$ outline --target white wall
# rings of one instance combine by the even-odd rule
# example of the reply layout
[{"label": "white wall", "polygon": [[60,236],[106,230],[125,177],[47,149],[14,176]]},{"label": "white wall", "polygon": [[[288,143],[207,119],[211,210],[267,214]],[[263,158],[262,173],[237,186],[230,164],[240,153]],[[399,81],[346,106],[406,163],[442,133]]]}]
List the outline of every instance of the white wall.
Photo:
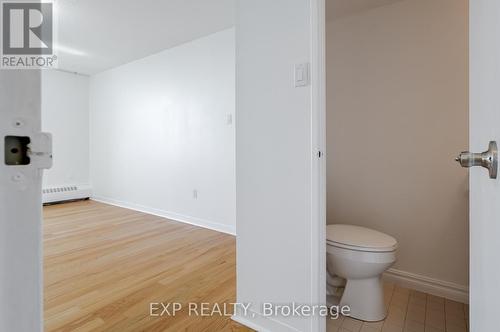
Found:
[{"label": "white wall", "polygon": [[468,51],[467,0],[407,0],[332,21],[327,24],[327,47],[328,91],[327,108],[328,222],[360,225],[380,230],[396,237],[400,245],[395,269],[449,284],[444,285],[466,290],[468,283],[468,187],[467,170],[460,168],[453,160],[457,153],[468,147]]},{"label": "white wall", "polygon": [[237,4],[236,35],[237,47],[237,123],[236,127],[237,143],[236,155],[237,177],[237,302],[252,303],[252,314],[245,316],[240,311],[234,318],[260,331],[320,331],[313,318],[286,317],[282,316],[263,318],[262,303],[289,304],[293,302],[305,304],[318,304],[318,269],[313,266],[320,256],[315,249],[324,244],[324,240],[318,245],[318,234],[314,230],[316,221],[312,207],[313,167],[318,162],[313,151],[311,87],[294,88],[294,64],[311,61],[311,32],[312,0],[239,0]]},{"label": "white wall", "polygon": [[53,149],[54,161],[53,168],[45,172],[43,184],[44,187],[67,185],[86,185],[90,184],[89,174],[89,77],[53,70],[44,70],[42,74],[42,130],[53,134]]},{"label": "white wall", "polygon": [[[91,77],[90,84],[90,118],[91,178],[95,198],[104,201],[197,224],[230,233],[235,233],[235,134],[234,125],[228,123],[228,117],[234,117],[235,107],[235,44],[234,29],[229,29],[104,72]],[[193,190],[198,193],[195,200]]]}]

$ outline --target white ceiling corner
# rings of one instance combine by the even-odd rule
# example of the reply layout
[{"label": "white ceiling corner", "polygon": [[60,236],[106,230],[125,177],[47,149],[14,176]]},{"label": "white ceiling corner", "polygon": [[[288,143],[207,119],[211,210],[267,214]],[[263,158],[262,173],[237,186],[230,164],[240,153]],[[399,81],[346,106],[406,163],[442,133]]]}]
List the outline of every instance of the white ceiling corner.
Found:
[{"label": "white ceiling corner", "polygon": [[57,20],[57,50],[60,69],[67,71],[91,75],[132,61],[213,33],[232,27],[234,23],[234,0],[55,0]]}]

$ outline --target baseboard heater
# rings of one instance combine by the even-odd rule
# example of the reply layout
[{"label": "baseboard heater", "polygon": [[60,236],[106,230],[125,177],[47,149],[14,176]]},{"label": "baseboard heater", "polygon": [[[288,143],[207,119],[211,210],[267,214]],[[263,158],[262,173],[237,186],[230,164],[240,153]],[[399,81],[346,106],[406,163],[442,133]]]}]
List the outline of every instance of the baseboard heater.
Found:
[{"label": "baseboard heater", "polygon": [[43,204],[51,204],[70,201],[88,199],[91,195],[91,187],[88,185],[66,185],[68,186],[47,187],[42,189],[42,196]]}]

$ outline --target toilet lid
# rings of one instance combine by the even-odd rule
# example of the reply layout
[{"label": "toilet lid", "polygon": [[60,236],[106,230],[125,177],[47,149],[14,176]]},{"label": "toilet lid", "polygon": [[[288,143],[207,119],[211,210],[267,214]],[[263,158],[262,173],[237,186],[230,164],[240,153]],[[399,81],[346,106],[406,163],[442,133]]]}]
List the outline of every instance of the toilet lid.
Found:
[{"label": "toilet lid", "polygon": [[351,225],[336,224],[334,225],[327,225],[327,233],[326,231],[327,243],[334,245],[338,245],[341,247],[351,247],[356,250],[377,251],[394,251],[397,247],[397,243],[396,239],[384,233],[363,227]]}]

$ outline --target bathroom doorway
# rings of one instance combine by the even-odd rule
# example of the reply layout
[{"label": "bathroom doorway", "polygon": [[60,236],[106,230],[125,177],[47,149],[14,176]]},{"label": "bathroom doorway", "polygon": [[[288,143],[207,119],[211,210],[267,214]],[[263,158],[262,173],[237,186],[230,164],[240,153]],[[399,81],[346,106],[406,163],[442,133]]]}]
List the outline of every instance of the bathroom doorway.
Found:
[{"label": "bathroom doorway", "polygon": [[[469,132],[469,9],[467,0],[390,0],[364,1],[326,0],[326,224],[342,224],[362,227],[388,235],[397,241],[396,261],[383,272],[385,304],[392,319],[388,324],[405,326],[413,323],[438,328],[449,326],[467,327],[468,322],[469,262],[469,180],[467,170],[459,167],[454,160],[458,152],[468,148]],[[341,281],[333,285],[340,300],[345,286]],[[402,312],[391,314],[398,303]],[[425,321],[426,314],[436,320]],[[451,318],[449,312],[460,313]]]}]

